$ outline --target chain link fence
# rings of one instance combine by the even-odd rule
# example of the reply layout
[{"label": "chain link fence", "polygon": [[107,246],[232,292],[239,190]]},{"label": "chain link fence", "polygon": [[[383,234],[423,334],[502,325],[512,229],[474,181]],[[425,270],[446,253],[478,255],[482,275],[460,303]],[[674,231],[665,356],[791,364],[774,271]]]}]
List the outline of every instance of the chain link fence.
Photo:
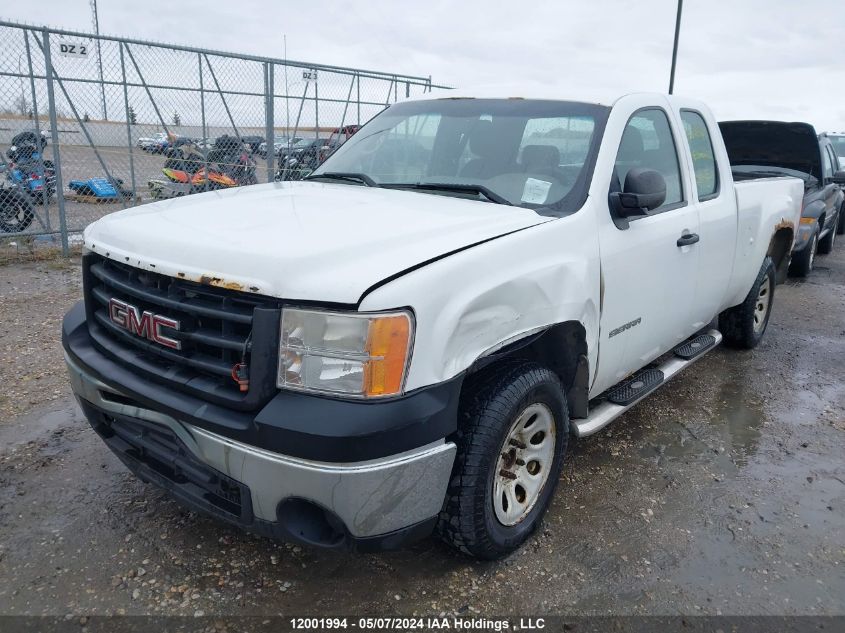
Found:
[{"label": "chain link fence", "polygon": [[419,77],[236,54],[30,26],[0,21],[0,238],[28,236],[60,241],[65,253],[71,236],[106,213],[153,200],[213,189],[301,177],[370,118],[396,100],[432,90],[431,78]]}]

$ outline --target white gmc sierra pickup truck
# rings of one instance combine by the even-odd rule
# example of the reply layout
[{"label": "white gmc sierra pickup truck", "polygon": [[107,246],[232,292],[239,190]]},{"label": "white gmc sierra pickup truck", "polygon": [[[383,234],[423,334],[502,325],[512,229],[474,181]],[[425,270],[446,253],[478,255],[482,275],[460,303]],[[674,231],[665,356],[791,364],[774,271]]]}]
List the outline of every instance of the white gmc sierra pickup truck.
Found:
[{"label": "white gmc sierra pickup truck", "polygon": [[582,100],[452,91],[392,105],[369,122],[304,182],[260,185],[169,200],[108,215],[86,229],[83,264],[84,298],[63,320],[63,342],[73,388],[90,425],[139,478],[163,487],[186,504],[261,534],[328,547],[387,548],[436,532],[459,550],[484,559],[500,556],[521,545],[542,519],[558,482],[570,438],[596,432],[720,342],[751,349],[765,333],[777,280],[785,275],[800,216],[803,181],[786,177],[734,182],[718,126],[705,104],[674,96],[639,94]]}]

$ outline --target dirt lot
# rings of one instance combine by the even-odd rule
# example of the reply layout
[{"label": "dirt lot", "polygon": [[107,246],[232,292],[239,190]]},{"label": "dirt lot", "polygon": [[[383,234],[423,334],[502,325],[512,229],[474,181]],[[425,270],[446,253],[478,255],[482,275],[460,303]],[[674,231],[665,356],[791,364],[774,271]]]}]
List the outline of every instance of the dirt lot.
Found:
[{"label": "dirt lot", "polygon": [[88,427],[69,393],[62,367],[58,333],[60,316],[79,295],[79,276],[74,263],[17,264],[0,268],[0,377],[4,386],[0,430],[0,614],[76,614],[291,615],[452,613],[683,614],[845,614],[845,259],[845,248],[818,260],[818,270],[805,282],[792,281],[778,288],[772,321],[763,344],[753,353],[719,349],[598,435],[577,443],[562,477],[556,499],[540,533],[519,552],[495,564],[470,561],[430,539],[406,551],[369,555],[329,552],[276,543],[248,535],[182,509],[163,494],[133,478]]}]

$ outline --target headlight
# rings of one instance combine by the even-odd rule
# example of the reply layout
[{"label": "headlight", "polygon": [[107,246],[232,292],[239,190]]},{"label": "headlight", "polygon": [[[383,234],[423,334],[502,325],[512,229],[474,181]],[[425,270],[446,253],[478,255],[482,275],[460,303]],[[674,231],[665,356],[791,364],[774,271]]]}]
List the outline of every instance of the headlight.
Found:
[{"label": "headlight", "polygon": [[413,318],[409,312],[369,313],[334,312],[291,308],[284,308],[282,315],[277,387],[366,398],[400,394],[403,387],[408,364],[413,336]]}]

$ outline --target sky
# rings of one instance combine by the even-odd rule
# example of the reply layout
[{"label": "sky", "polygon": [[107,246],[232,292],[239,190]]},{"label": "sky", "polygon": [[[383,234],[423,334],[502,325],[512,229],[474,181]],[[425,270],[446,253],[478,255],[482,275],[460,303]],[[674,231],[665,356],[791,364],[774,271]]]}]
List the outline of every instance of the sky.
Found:
[{"label": "sky", "polygon": [[[285,2],[264,0],[98,0],[101,33],[283,58],[283,35],[286,39],[289,59],[432,77],[435,83],[453,86],[524,82],[548,84],[564,98],[580,86],[625,91],[667,91],[677,0],[567,0],[522,2],[426,0],[422,2],[378,0]],[[685,0],[674,92],[707,101],[719,120],[753,118],[809,121],[820,131],[845,129],[845,0]],[[37,12],[28,3],[6,2],[0,12],[0,18],[75,30],[91,31],[89,0],[39,0]]]}]

